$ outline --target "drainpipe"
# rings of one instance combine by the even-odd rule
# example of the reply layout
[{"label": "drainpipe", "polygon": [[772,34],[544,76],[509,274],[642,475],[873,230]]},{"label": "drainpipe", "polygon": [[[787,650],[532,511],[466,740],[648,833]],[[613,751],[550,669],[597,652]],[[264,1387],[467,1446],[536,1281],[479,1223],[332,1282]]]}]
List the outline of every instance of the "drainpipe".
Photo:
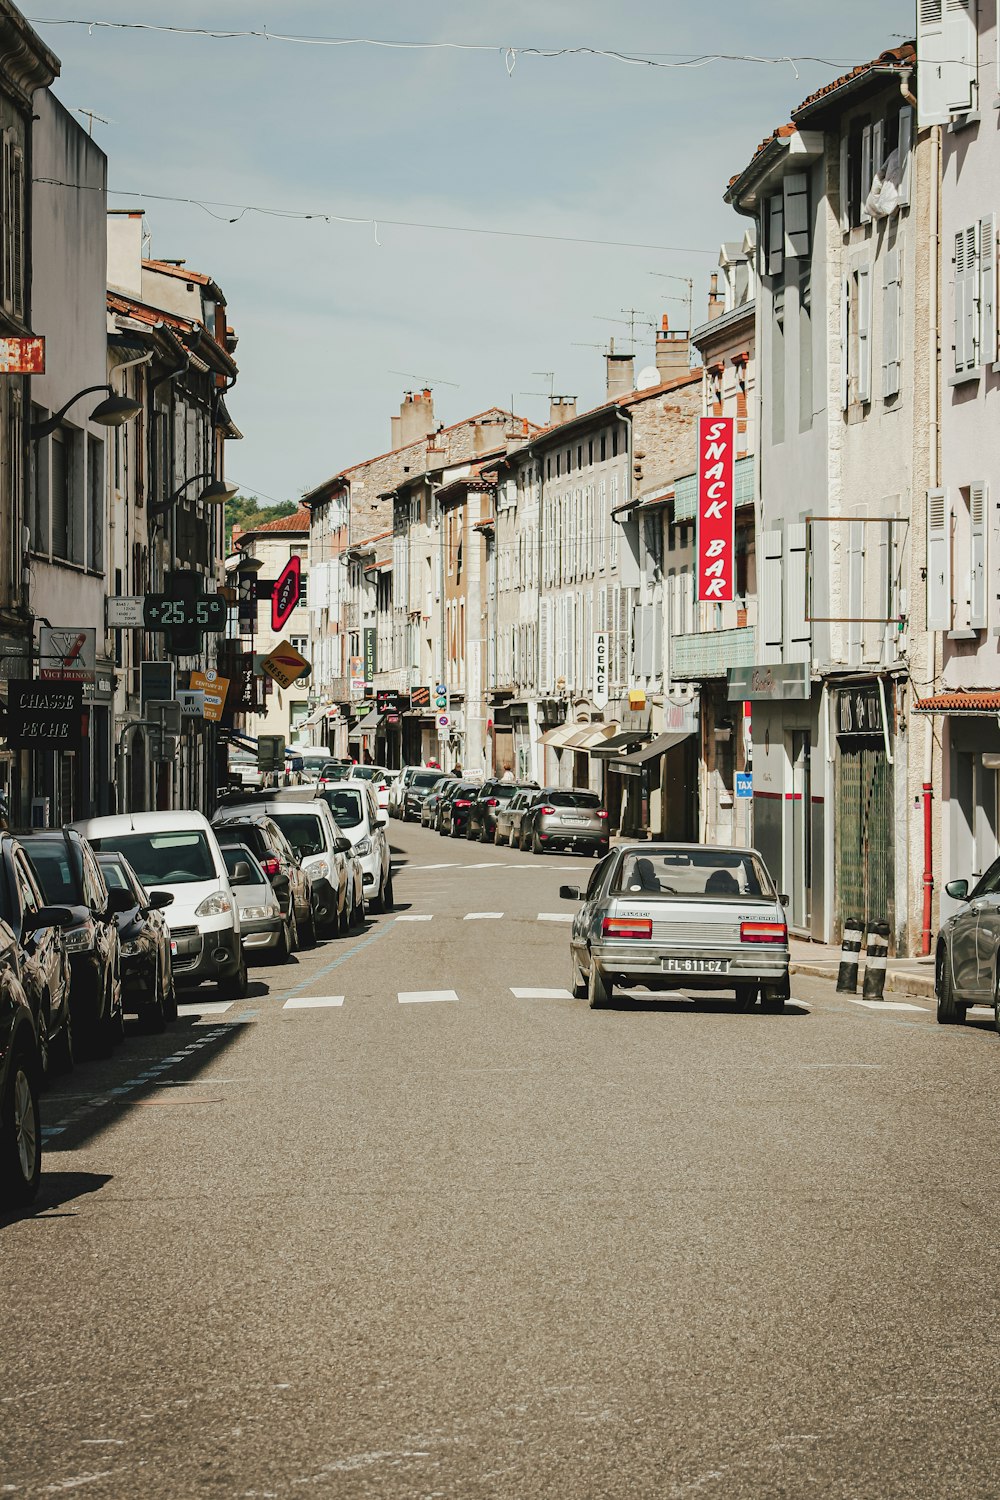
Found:
[{"label": "drainpipe", "polygon": [[[938,126],[930,131],[929,278],[929,318],[927,347],[929,352],[929,488],[937,488],[940,482],[939,330],[939,297],[941,133]],[[934,934],[932,923],[934,882],[933,847],[933,716],[926,716],[922,794],[923,810],[923,889],[921,947],[921,956],[930,956]],[[931,688],[937,676],[937,642],[935,633],[927,632]]]}]

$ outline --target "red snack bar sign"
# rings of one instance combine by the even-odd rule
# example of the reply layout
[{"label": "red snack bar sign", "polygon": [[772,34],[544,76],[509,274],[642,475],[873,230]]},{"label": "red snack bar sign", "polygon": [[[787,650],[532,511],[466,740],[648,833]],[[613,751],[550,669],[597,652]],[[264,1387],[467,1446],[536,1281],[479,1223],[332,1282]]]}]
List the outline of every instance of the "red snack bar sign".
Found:
[{"label": "red snack bar sign", "polygon": [[734,418],[699,418],[698,438],[697,591],[697,598],[702,601],[717,602],[734,601],[735,594]]}]

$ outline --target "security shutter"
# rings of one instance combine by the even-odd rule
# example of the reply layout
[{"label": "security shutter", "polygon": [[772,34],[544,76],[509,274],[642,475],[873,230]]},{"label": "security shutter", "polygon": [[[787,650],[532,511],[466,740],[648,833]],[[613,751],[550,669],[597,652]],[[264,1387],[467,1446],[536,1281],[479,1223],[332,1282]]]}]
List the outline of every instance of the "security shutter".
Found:
[{"label": "security shutter", "polygon": [[778,275],[782,272],[784,247],[783,238],[783,195],[775,194],[767,201],[768,229],[767,275]]},{"label": "security shutter", "polygon": [[858,286],[857,313],[858,376],[857,389],[858,400],[863,403],[871,401],[871,366],[872,362],[871,337],[871,267],[866,265],[858,268],[857,275]]},{"label": "security shutter", "polygon": [[892,397],[900,392],[900,308],[901,304],[899,275],[900,255],[898,248],[894,248],[886,254],[883,311],[883,336],[882,391],[883,397]]},{"label": "security shutter", "polygon": [[783,642],[782,619],[782,553],[783,535],[781,531],[776,530],[763,533],[762,573],[758,588],[758,615],[761,644],[769,660],[779,660]]},{"label": "security shutter", "polygon": [[950,521],[947,492],[944,488],[927,491],[927,629],[932,630],[950,631],[952,622]]},{"label": "security shutter", "polygon": [[784,254],[789,258],[807,257],[809,253],[809,177],[803,173],[789,173],[783,179]]},{"label": "security shutter", "polygon": [[862,133],[862,150],[861,161],[860,216],[862,224],[871,222],[871,213],[867,206],[867,200],[871,191],[873,174],[873,158],[872,125],[864,126]]},{"label": "security shutter", "polygon": [[975,629],[985,629],[987,625],[987,510],[988,488],[985,482],[977,481],[970,484],[970,626]]},{"label": "security shutter", "polygon": [[795,523],[787,526],[786,537],[787,542],[784,571],[786,589],[785,606],[785,631],[788,645],[811,641],[811,628],[807,618],[806,534],[807,530],[805,523]]},{"label": "security shutter", "polygon": [[984,363],[994,364],[997,355],[996,294],[996,223],[994,213],[982,218],[979,225],[980,337],[980,357]]},{"label": "security shutter", "polygon": [[850,358],[850,277],[844,276],[842,280],[841,324],[841,410],[847,410],[850,398],[851,363]]},{"label": "security shutter", "polygon": [[911,162],[913,138],[913,108],[907,104],[899,112],[898,145],[900,164],[900,182],[898,190],[898,199],[900,206],[909,206],[910,196]]}]

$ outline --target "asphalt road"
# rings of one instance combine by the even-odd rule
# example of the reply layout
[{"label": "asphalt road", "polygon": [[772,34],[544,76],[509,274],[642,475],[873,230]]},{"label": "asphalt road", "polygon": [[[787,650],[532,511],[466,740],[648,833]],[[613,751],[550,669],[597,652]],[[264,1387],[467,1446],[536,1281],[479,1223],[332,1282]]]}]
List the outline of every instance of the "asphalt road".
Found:
[{"label": "asphalt road", "polygon": [[0,1222],[0,1494],[150,1497],[585,1497],[851,1497],[998,1496],[996,1193],[1000,1043],[985,1017],[964,1028],[937,1028],[928,1008],[872,1010],[837,997],[824,980],[798,979],[784,1015],[740,1014],[729,1000],[627,1002],[602,1013],[568,997],[568,930],[557,884],[586,877],[590,861],[483,849],[395,822],[397,913],[280,969],[258,969],[250,998],[216,1014],[208,991],[163,1038],[130,1035],[111,1061],[84,1065],[44,1098],[47,1151],[42,1197],[32,1215]]}]

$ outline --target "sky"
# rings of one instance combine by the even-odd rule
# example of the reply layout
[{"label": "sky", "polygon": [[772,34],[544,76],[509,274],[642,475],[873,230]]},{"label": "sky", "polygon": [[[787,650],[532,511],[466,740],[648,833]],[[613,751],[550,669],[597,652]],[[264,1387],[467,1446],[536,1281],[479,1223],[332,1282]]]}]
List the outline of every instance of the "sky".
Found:
[{"label": "sky", "polygon": [[[708,284],[722,241],[741,238],[744,224],[722,201],[726,183],[803,98],[848,68],[913,35],[914,0],[843,0],[834,8],[783,0],[718,0],[710,7],[671,0],[369,0],[42,0],[24,9],[63,64],[55,91],[68,108],[95,111],[94,135],[109,157],[110,207],[143,207],[155,257],[180,257],[221,284],[239,341],[240,378],[227,404],[245,439],[228,447],[228,476],[265,503],[298,498],[331,474],[390,447],[390,420],[406,390],[432,385],[437,417],[447,423],[497,404],[544,422],[550,389],[591,407],[604,397],[603,345],[629,348],[629,309],[636,309],[636,369],[652,361],[653,326],[665,312],[674,328],[688,326],[687,278],[694,279],[694,326],[706,317]],[[41,23],[49,20],[138,22],[151,26],[279,31],[300,36],[462,44],[431,48],[307,45],[253,37],[225,38]],[[614,49],[668,64],[709,51],[817,61],[715,61],[699,68],[653,67],[580,53],[544,59],[518,50],[533,47]],[[614,246],[402,226],[390,221],[622,243]],[[308,220],[240,210],[245,206],[318,215]],[[364,222],[326,222],[324,213]]]}]

